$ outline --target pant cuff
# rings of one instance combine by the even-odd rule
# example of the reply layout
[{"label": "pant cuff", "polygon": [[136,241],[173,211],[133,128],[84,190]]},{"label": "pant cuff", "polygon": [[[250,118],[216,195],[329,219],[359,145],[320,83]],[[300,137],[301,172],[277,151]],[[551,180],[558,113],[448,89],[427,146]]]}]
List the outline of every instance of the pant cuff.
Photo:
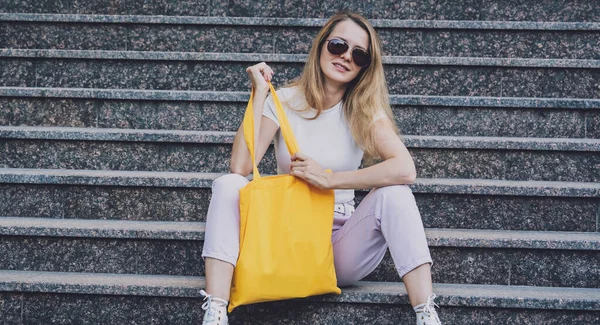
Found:
[{"label": "pant cuff", "polygon": [[421,265],[428,263],[432,265],[433,263],[431,257],[432,256],[427,256],[416,260],[412,263],[405,266],[401,268],[398,268],[397,270],[401,278],[414,269]]}]

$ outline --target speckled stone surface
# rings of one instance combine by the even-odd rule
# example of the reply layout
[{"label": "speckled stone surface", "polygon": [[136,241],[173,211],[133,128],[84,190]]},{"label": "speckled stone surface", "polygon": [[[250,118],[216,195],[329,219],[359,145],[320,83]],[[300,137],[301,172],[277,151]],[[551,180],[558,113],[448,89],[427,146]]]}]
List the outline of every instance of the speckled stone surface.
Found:
[{"label": "speckled stone surface", "polygon": [[202,243],[195,241],[185,241],[104,239],[37,237],[19,237],[1,236],[0,241],[0,250],[4,258],[0,262],[0,268],[6,270],[44,271],[57,272],[88,272],[101,273],[185,275],[195,276],[204,274],[204,264],[201,257]]},{"label": "speckled stone surface", "polygon": [[526,70],[520,69],[507,69],[503,71],[502,84],[502,96],[513,97],[548,97],[571,98],[600,98],[600,71],[592,70],[583,70],[577,69],[569,70],[541,69]]},{"label": "speckled stone surface", "polygon": [[573,231],[592,232],[597,231],[596,219],[599,206],[597,199],[527,197],[475,195],[471,196],[440,194],[422,194],[415,195],[425,227],[439,228],[456,228],[522,230],[547,231]]},{"label": "speckled stone surface", "polygon": [[246,107],[246,103],[208,102],[165,102],[131,101],[126,102],[118,101],[100,101],[98,105],[98,127],[113,128],[168,129],[191,130],[226,131],[236,131],[241,123],[243,114]]},{"label": "speckled stone surface", "polygon": [[413,149],[410,150],[420,177],[431,178],[474,178],[520,180],[568,181],[581,182],[600,182],[600,157],[596,152],[584,153],[555,152],[507,151],[503,152],[482,150],[443,150]]},{"label": "speckled stone surface", "polygon": [[500,96],[500,85],[502,73],[500,69],[480,67],[473,67],[465,69],[464,67],[442,67],[390,66],[386,71],[386,77],[390,94],[409,95],[433,95],[456,96]]},{"label": "speckled stone surface", "polygon": [[95,103],[93,100],[59,99],[23,98],[10,98],[4,97],[0,99],[0,120],[3,125],[31,125],[64,126],[92,127],[96,126],[96,111],[94,107]]},{"label": "speckled stone surface", "polygon": [[[150,129],[204,130],[209,131],[236,131],[240,124],[245,106],[245,102],[204,102],[122,101],[93,99],[16,98],[0,97],[0,124],[5,125],[57,126]],[[600,138],[600,114],[593,111],[577,110],[473,107],[475,108],[396,106],[392,108],[401,133],[412,135],[481,136],[570,138]]]},{"label": "speckled stone surface", "polygon": [[[513,253],[516,262],[511,265],[511,285],[523,285],[534,280],[538,285],[543,286],[580,287],[588,286],[593,287],[600,287],[600,254],[597,252],[578,252],[575,256],[565,251],[547,251],[540,254],[531,250],[525,250]],[[587,274],[582,277],[575,276],[575,273]],[[546,267],[541,267],[544,263]]]},{"label": "speckled stone surface", "polygon": [[205,233],[205,222],[157,221],[142,221],[87,219],[28,218],[18,217],[0,217],[0,233],[7,236],[52,237],[79,238],[128,239],[172,240],[203,241]]},{"label": "speckled stone surface", "polygon": [[[5,307],[11,313],[16,324],[23,319],[23,324],[58,323],[80,323],[95,322],[139,324],[191,324],[199,322],[202,316],[200,305],[202,301],[197,298],[169,298],[145,297],[45,294],[27,293],[22,296],[12,295],[14,303]],[[374,322],[378,324],[409,325],[414,324],[414,314],[408,305],[358,305],[326,304],[295,301],[293,302],[282,302],[240,307],[230,317],[230,324],[279,324],[284,323],[293,325],[324,324],[360,324]],[[447,324],[461,324],[492,325],[516,322],[527,325],[547,324],[556,325],[571,323],[593,324],[600,319],[598,312],[551,310],[476,308],[445,306],[439,310],[440,318]],[[23,301],[24,314],[21,314],[21,301]]]},{"label": "speckled stone surface", "polygon": [[197,298],[169,298],[147,297],[111,296],[97,295],[36,294],[24,294],[23,301],[23,324],[44,324],[48,323],[65,324],[78,324],[97,323],[110,324],[171,324],[182,325],[199,323],[204,313],[201,308],[202,300]]},{"label": "speckled stone surface", "polygon": [[[8,13],[0,12],[0,21],[29,22],[67,22],[90,23],[118,23],[184,25],[224,25],[247,26],[271,26],[306,27],[319,27],[324,25],[328,19],[322,18],[294,18],[244,17],[210,16],[175,16],[153,15],[113,15],[91,14],[70,14]],[[600,26],[597,22],[529,21],[507,20],[503,21],[447,20],[373,19],[369,18],[375,28],[439,29],[467,29],[490,30],[535,30],[546,31],[550,30],[565,31],[596,31]]]},{"label": "speckled stone surface", "polygon": [[[227,136],[227,141],[216,139],[216,143],[178,143],[126,142],[67,141],[21,140],[0,140],[0,149],[7,154],[0,157],[0,167],[11,168],[85,169],[90,170],[140,170],[225,173],[229,171],[229,157],[231,149],[231,137]],[[260,166],[262,171],[269,174],[276,173],[274,154],[271,148]],[[154,141],[149,137],[141,141]],[[172,139],[177,141],[177,135]]]},{"label": "speckled stone surface", "polygon": [[586,136],[592,138],[600,138],[600,113],[595,112],[591,112],[586,115]]},{"label": "speckled stone surface", "polygon": [[427,55],[438,56],[504,57],[517,58],[582,58],[599,59],[600,42],[597,33],[590,32],[586,33],[573,33],[553,31],[541,31],[537,32],[527,31],[474,31],[454,30],[426,31],[423,36],[424,51]]},{"label": "speckled stone surface", "polygon": [[21,87],[26,86],[33,87],[37,86],[35,82],[36,77],[35,66],[34,62],[30,60],[13,59],[9,60],[0,59],[0,65],[2,65],[2,69],[0,69],[0,86],[16,86]]},{"label": "speckled stone surface", "polygon": [[5,216],[80,219],[138,220],[189,221],[204,221],[210,198],[210,189],[202,189],[157,188],[145,187],[134,188],[128,187],[55,186],[37,185],[14,185],[0,184],[0,215]]},{"label": "speckled stone surface", "polygon": [[61,217],[64,211],[64,206],[62,200],[62,194],[60,190],[53,186],[39,185],[24,185],[0,184],[0,215],[7,216],[32,216],[52,218]]},{"label": "speckled stone surface", "polygon": [[476,2],[471,0],[463,2],[461,6],[457,6],[445,0],[436,0],[425,3],[407,2],[398,2],[383,0],[378,0],[370,2],[321,2],[314,0],[306,0],[306,16],[324,18],[328,17],[343,9],[347,9],[359,12],[370,18],[387,19],[425,19],[454,20],[477,20],[477,10],[479,6]]},{"label": "speckled stone surface", "polygon": [[273,30],[266,27],[258,27],[250,29],[243,26],[175,26],[153,25],[132,25],[126,27],[126,49],[130,51],[171,51],[249,53],[279,53],[275,51],[272,39],[276,33],[281,33],[278,29]]},{"label": "speckled stone surface", "polygon": [[[553,251],[531,250],[464,248],[440,247],[430,247],[433,261],[432,272],[433,282],[440,283],[485,284],[516,285],[560,287],[600,288],[599,278],[600,252],[580,251]],[[392,260],[387,252],[386,257],[374,272],[364,279],[368,281],[400,281]]]},{"label": "speckled stone surface", "polygon": [[[16,98],[0,97],[0,124],[5,125],[57,126],[150,129],[204,130],[209,131],[236,131],[240,124],[245,106],[245,102],[219,102],[153,101],[123,101],[94,99]],[[600,138],[600,112],[570,109],[544,109],[472,107],[474,108],[401,106],[397,105],[392,108],[402,134],[416,135],[477,136],[574,138]]]},{"label": "speckled stone surface", "polygon": [[[139,0],[126,0],[117,2],[106,0],[91,2],[77,2],[73,1],[56,3],[55,1],[44,0],[39,2],[31,1],[11,1],[6,4],[5,12],[40,13],[69,13],[92,14],[105,14],[118,15],[122,14],[137,15],[149,15],[178,14],[177,10],[166,0],[149,1]],[[208,15],[208,6],[200,2],[196,7],[195,14]]]},{"label": "speckled stone surface", "polygon": [[176,5],[170,3],[165,0],[150,3],[139,0],[129,0],[118,4],[103,1],[87,4],[70,5],[66,3],[56,5],[51,1],[37,2],[30,1],[8,2],[1,10],[9,12],[59,13],[153,15],[229,16],[309,17],[327,17],[339,10],[345,8],[360,12],[370,18],[403,19],[475,20],[542,21],[600,21],[600,14],[593,0],[570,1],[559,7],[553,3],[537,3],[531,6],[512,0],[496,0],[483,3],[469,0],[458,6],[453,2],[442,0],[431,1],[426,4],[410,3],[398,3],[381,0],[365,3],[359,2],[337,3],[322,3],[311,0],[288,0],[282,3],[275,1],[264,1],[259,4],[240,1],[214,1],[210,4],[198,5],[194,2],[182,2]]},{"label": "speckled stone surface", "polygon": [[[125,133],[122,140],[145,141],[161,141],[157,143],[141,142],[24,140],[12,139],[0,140],[0,147],[7,154],[0,158],[0,166],[6,168],[37,168],[111,170],[140,170],[227,173],[231,139],[230,135],[225,142],[216,135],[214,143],[183,143],[179,144],[159,143],[165,141],[177,141],[177,133],[172,134],[173,139],[169,139],[168,134],[154,134],[148,132],[147,136],[137,139],[137,133]],[[407,144],[415,161],[420,177],[433,178],[470,178],[530,180],[598,182],[600,175],[597,171],[600,166],[600,159],[596,153],[599,149],[590,144],[590,152],[560,152],[497,150],[465,150],[461,148],[474,148],[504,149],[502,141],[488,142],[466,139],[462,142],[440,139],[436,141],[407,137]],[[73,131],[57,139],[84,139],[115,140],[119,134],[112,132],[95,134]],[[276,171],[274,156],[271,149],[267,154],[260,167],[263,172],[273,175]],[[545,150],[544,143],[531,140],[532,144],[514,142],[518,145],[522,145],[527,149]],[[198,141],[187,135],[181,134],[181,140]],[[52,139],[54,134],[49,129],[47,138]],[[39,137],[47,137],[41,132]]]},{"label": "speckled stone surface", "polygon": [[[46,48],[87,50],[92,49],[149,51],[239,52],[286,53],[308,53],[311,42],[318,29],[314,27],[289,27],[285,28],[261,26],[252,27],[216,26],[127,25],[99,24],[91,25],[87,24],[13,22],[0,24],[6,30],[6,36],[1,48]],[[600,46],[596,32],[571,33],[562,31],[496,31],[410,30],[379,28],[379,35],[382,40],[383,55],[422,56],[461,56],[484,57],[597,59]],[[275,37],[275,44],[270,40]]]},{"label": "speckled stone surface", "polygon": [[23,237],[11,237],[1,236],[0,241],[0,248],[3,258],[0,264],[0,269],[7,270],[82,272],[111,273],[124,273],[135,274],[137,270],[138,254],[135,242],[122,240],[82,239],[73,240],[65,238],[37,237],[33,238]]},{"label": "speckled stone surface", "polygon": [[6,154],[0,160],[1,167],[23,168],[83,169],[116,170],[170,170],[166,165],[166,153],[167,149],[156,144],[107,142],[103,143],[84,141],[63,141],[59,142],[35,141],[0,141],[0,147]]},{"label": "speckled stone surface", "polygon": [[[279,324],[283,322],[293,325],[316,324],[358,324],[371,323],[395,325],[414,325],[414,313],[410,308],[403,306],[369,306],[319,305],[312,306],[299,303],[294,304],[276,303],[269,307],[260,305],[249,307],[242,307],[232,315],[230,324]],[[530,325],[544,324],[555,325],[580,322],[587,324],[592,324],[600,319],[597,313],[585,313],[565,311],[545,311],[514,309],[509,310],[488,308],[448,307],[442,307],[438,313],[444,324],[470,324],[479,325],[516,323]]]},{"label": "speckled stone surface", "polygon": [[596,153],[588,155],[579,153],[550,153],[545,155],[535,152],[507,152],[505,160],[506,168],[505,179],[538,180],[574,181],[583,182],[600,182],[600,155]]},{"label": "speckled stone surface", "polygon": [[146,241],[141,241],[137,243],[137,266],[138,274],[158,274],[191,276],[204,275],[204,262],[201,256],[202,252],[202,243],[191,241],[181,241],[150,240]]},{"label": "speckled stone surface", "polygon": [[210,200],[210,189],[161,188],[141,187],[137,188],[127,187],[101,187],[79,186],[64,187],[64,218],[104,219],[125,220],[145,220],[182,221],[204,221]]},{"label": "speckled stone surface", "polygon": [[[31,184],[86,185],[101,186],[168,187],[208,188],[214,179],[223,174],[204,173],[166,172],[142,171],[112,171],[78,170],[30,169],[22,169],[0,168],[0,183]],[[600,191],[600,183],[555,182],[545,181],[528,181],[477,179],[418,178],[410,187],[415,193],[434,193],[457,194],[530,196],[585,197],[596,197]]]},{"label": "speckled stone surface", "polygon": [[[200,277],[129,275],[35,272],[11,271],[2,271],[4,280],[2,285],[13,285],[8,290],[30,292],[70,293],[144,296],[149,295],[175,297],[198,297],[200,288],[204,285],[204,279]],[[598,311],[597,289],[502,286],[492,285],[468,285],[434,284],[434,291],[439,294],[438,303],[442,306],[494,307],[498,308],[557,309]],[[382,306],[378,304],[406,305],[408,300],[402,284],[394,283],[362,282],[356,286],[344,288],[341,296],[330,295],[311,298],[304,302],[328,302],[345,305],[349,303],[366,304],[363,306]],[[284,303],[298,303],[296,301]]]},{"label": "speckled stone surface", "polygon": [[[161,62],[152,62],[100,61],[53,60],[49,61],[40,61],[37,65],[37,87],[72,87],[95,88],[117,88],[188,90],[247,91],[249,87],[249,82],[245,70],[249,64],[239,63],[226,64],[222,63]],[[278,63],[271,66],[277,73],[278,82],[284,83],[298,76],[303,65],[298,63],[288,64],[282,64]],[[20,83],[26,83],[32,86],[31,81],[24,80]]]},{"label": "speckled stone surface", "polygon": [[503,160],[504,153],[497,151],[461,150],[449,150],[411,149],[410,152],[413,157],[419,177],[432,178],[472,178],[495,179],[503,179]]},{"label": "speckled stone surface", "polygon": [[4,41],[0,44],[2,48],[21,48],[42,49],[46,48],[67,49],[114,50],[127,50],[127,30],[125,26],[114,25],[84,24],[73,24],[63,23],[57,24],[47,23],[37,24],[9,22],[11,23],[0,23],[0,28],[3,28],[6,34]]},{"label": "speckled stone surface", "polygon": [[[36,72],[23,75],[16,84],[10,80],[4,80],[2,86],[11,86],[22,85],[44,87],[163,89],[184,90],[247,91],[248,85],[245,69],[249,63],[231,62],[223,63],[167,61],[122,61],[53,59],[40,61],[35,64]],[[386,77],[391,94],[406,95],[482,96],[577,98],[600,98],[600,92],[598,72],[594,70],[528,69],[507,69],[479,67],[463,67],[413,66],[407,67],[393,65],[386,68]],[[276,72],[278,82],[285,83],[299,76],[303,63],[278,63],[270,64]],[[4,73],[13,74],[34,65],[32,60],[10,58],[1,60],[8,63]],[[579,87],[570,87],[576,79]]]},{"label": "speckled stone surface", "polygon": [[513,0],[493,0],[480,7],[479,19],[484,20],[512,20],[535,21],[600,21],[600,14],[597,4],[593,0],[573,1],[562,2],[564,5],[556,5],[556,3],[550,2],[525,3]]},{"label": "speckled stone surface", "polygon": [[[23,185],[3,185],[0,192],[0,215],[9,216],[66,218],[142,220],[189,221],[204,221],[210,197],[210,189],[150,188],[73,186]],[[433,194],[416,193],[416,198],[426,227],[443,228],[508,229],[519,230],[591,231],[596,231],[596,221],[598,202],[594,199],[496,196]],[[359,198],[365,195],[357,192]]]},{"label": "speckled stone surface", "polygon": [[22,310],[21,311],[22,303],[22,295],[19,293],[4,292],[0,292],[0,319],[6,324],[20,324],[21,320]]},{"label": "speckled stone surface", "polygon": [[[129,100],[183,101],[234,102],[247,102],[249,97],[249,90],[232,92],[226,91],[196,91],[128,89],[74,88],[44,88],[0,87],[0,95],[4,97],[33,97],[56,98],[83,98]],[[427,106],[472,107],[503,108],[507,107],[524,108],[549,108],[582,109],[590,110],[600,108],[600,99],[578,98],[531,98],[450,96],[397,95],[390,95],[390,103],[394,105]]]},{"label": "speckled stone surface", "polygon": [[[466,108],[424,107],[420,116],[421,126],[419,134],[426,135],[479,136],[525,137],[574,138],[593,137],[591,133],[586,131],[586,121],[592,112],[572,110],[544,109],[522,109],[500,108]],[[400,105],[396,110],[403,109]]]}]

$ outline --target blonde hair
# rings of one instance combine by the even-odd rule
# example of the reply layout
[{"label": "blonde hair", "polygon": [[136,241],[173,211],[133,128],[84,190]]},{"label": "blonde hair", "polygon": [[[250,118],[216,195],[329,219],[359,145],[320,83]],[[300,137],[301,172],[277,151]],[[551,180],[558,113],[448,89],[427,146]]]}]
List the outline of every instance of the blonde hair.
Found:
[{"label": "blonde hair", "polygon": [[314,40],[302,73],[298,79],[292,82],[289,86],[299,86],[305,97],[307,108],[314,108],[317,112],[315,116],[309,119],[315,119],[328,107],[324,107],[324,83],[325,77],[320,66],[320,57],[321,51],[327,39],[337,24],[343,21],[351,20],[367,32],[369,36],[369,47],[368,51],[371,55],[371,62],[369,66],[361,69],[356,78],[349,83],[343,96],[343,112],[355,141],[365,152],[365,163],[371,164],[379,157],[375,148],[374,129],[374,120],[376,116],[383,114],[388,118],[397,135],[398,130],[395,124],[389,102],[389,96],[383,68],[380,41],[376,31],[366,19],[358,14],[345,11],[333,16],[322,28]]}]

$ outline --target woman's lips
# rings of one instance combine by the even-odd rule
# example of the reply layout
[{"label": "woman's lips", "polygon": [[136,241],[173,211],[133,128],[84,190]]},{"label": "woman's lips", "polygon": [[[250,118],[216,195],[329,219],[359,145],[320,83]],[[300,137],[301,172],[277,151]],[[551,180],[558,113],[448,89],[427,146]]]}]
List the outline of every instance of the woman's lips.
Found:
[{"label": "woman's lips", "polygon": [[333,64],[336,68],[338,71],[347,72],[350,70],[344,65],[339,63],[334,62]]}]

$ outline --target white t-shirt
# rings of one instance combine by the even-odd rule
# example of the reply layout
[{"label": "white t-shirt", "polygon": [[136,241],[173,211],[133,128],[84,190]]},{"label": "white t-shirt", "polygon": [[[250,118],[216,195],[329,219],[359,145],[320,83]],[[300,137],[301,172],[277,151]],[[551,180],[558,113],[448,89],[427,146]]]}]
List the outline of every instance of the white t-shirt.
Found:
[{"label": "white t-shirt", "polygon": [[[317,119],[310,120],[303,117],[315,117],[316,110],[312,109],[300,112],[292,108],[301,109],[305,106],[304,94],[299,94],[298,87],[278,89],[277,94],[281,102],[298,143],[300,152],[315,160],[322,167],[336,172],[357,170],[361,163],[364,153],[354,140],[343,113],[341,101],[330,109],[322,111]],[[278,174],[286,174],[290,172],[291,158],[279,129],[275,136],[274,140]],[[274,121],[279,127],[279,123],[276,113],[272,96],[268,96],[263,111],[263,115]],[[350,202],[354,197],[354,190],[335,190],[335,204]]]}]

